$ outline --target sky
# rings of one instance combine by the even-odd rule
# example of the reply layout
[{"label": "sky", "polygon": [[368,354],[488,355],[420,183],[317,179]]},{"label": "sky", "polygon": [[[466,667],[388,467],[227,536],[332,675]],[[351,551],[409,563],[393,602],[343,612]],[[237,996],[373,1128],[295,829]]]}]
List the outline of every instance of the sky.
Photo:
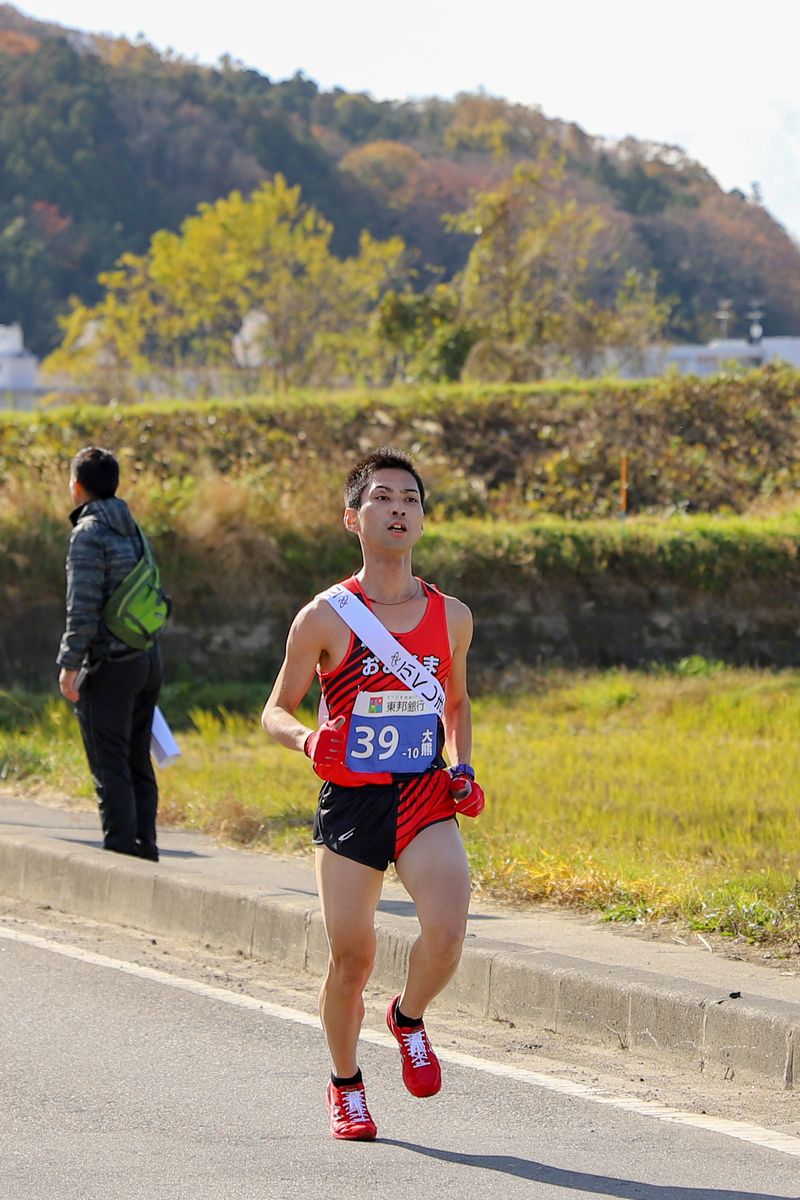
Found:
[{"label": "sky", "polygon": [[326,90],[336,86],[385,99],[438,96],[444,98],[479,89],[515,102],[539,106],[546,115],[576,122],[589,134],[618,138],[628,136],[678,146],[704,165],[726,191],[736,187],[750,196],[755,182],[770,213],[800,242],[800,73],[796,67],[800,42],[800,0],[556,0],[407,0],[394,4],[373,0],[222,0],[19,0],[17,6],[29,15],[87,31],[144,38],[157,48],[212,65],[225,53],[277,81],[301,71]]}]

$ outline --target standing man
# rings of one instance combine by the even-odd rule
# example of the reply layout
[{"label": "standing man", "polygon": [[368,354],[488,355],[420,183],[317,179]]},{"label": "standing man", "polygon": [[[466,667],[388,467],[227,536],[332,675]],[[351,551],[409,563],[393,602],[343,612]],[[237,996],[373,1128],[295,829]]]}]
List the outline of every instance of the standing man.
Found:
[{"label": "standing man", "polygon": [[[369,455],[348,474],[343,524],[359,539],[363,558],[362,570],[329,593],[320,594],[300,611],[290,628],[285,658],[261,719],[265,730],[286,747],[306,753],[323,782],[314,829],[317,880],[330,955],[320,998],[320,1014],[333,1066],[326,1097],[333,1137],[371,1141],[377,1132],[367,1107],[356,1047],[364,1014],[363,992],[373,969],[376,946],[374,917],[389,862],[414,901],[422,932],[412,948],[404,990],[390,1001],[386,1021],[399,1046],[405,1087],[416,1097],[433,1096],[441,1087],[441,1070],[422,1023],[427,1004],[446,986],[458,966],[465,934],[470,892],[467,862],[455,814],[479,815],[484,802],[471,767],[471,716],[466,677],[467,652],[473,635],[470,609],[412,574],[412,552],[423,531],[424,484],[409,455],[386,447]],[[327,718],[316,731],[306,727],[294,715],[317,672]],[[349,609],[357,622],[367,608],[396,641],[381,658],[371,644],[375,633],[358,635],[343,612]],[[392,662],[406,664],[401,676],[393,674]],[[454,766],[445,768],[443,748]]]},{"label": "standing man", "polygon": [[143,542],[126,502],[115,495],[119,480],[119,463],[109,450],[86,446],[72,460],[69,487],[74,509],[70,516],[73,527],[67,556],[66,627],[58,654],[60,691],[74,703],[99,804],[105,849],[157,861],[156,822],[158,790],[150,755],[151,725],[163,677],[158,641],[148,650],[135,650],[112,634],[102,619],[103,607],[115,589],[143,556]]}]

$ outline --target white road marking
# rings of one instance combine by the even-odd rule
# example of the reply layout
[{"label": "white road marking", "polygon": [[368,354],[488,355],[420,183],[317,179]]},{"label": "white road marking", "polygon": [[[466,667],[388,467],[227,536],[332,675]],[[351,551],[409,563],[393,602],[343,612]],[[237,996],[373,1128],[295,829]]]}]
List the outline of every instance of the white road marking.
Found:
[{"label": "white road marking", "polygon": [[[774,1131],[750,1123],[675,1110],[657,1102],[609,1094],[577,1082],[453,1051],[436,1049],[440,1060],[480,1072],[514,1080],[560,1094],[578,1097],[590,1102],[623,1110],[669,1123],[685,1125],[735,1138],[774,1151],[800,1157],[800,1138]],[[298,1010],[174,975],[162,970],[108,957],[82,948],[0,926],[0,938],[28,945],[88,964],[119,972],[219,1002],[263,1013],[281,1020],[319,1029],[319,1017]],[[372,1044],[396,1049],[396,1041],[389,1033],[364,1028],[361,1034],[363,1040]]]}]

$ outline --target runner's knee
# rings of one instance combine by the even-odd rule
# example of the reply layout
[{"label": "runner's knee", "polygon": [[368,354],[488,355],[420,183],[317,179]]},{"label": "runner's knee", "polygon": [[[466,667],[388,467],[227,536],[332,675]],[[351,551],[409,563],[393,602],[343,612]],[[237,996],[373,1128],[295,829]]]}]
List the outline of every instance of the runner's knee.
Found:
[{"label": "runner's knee", "polygon": [[375,957],[375,941],[374,936],[365,943],[331,947],[330,956],[329,976],[340,986],[350,990],[361,991],[368,981],[373,969]]},{"label": "runner's knee", "polygon": [[438,921],[423,924],[422,934],[426,950],[443,962],[456,962],[460,959],[466,930],[466,924],[462,919]]}]

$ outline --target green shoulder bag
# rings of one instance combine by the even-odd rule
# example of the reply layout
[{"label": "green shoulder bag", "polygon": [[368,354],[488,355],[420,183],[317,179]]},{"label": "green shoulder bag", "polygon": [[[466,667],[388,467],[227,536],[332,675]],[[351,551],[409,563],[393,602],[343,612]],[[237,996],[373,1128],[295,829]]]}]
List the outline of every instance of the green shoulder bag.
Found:
[{"label": "green shoulder bag", "polygon": [[159,569],[153,557],[149,542],[137,523],[136,528],[143,547],[143,555],[137,564],[116,587],[104,605],[101,616],[108,629],[114,636],[133,649],[146,650],[152,647],[165,626],[171,611],[171,601],[161,586]]}]

